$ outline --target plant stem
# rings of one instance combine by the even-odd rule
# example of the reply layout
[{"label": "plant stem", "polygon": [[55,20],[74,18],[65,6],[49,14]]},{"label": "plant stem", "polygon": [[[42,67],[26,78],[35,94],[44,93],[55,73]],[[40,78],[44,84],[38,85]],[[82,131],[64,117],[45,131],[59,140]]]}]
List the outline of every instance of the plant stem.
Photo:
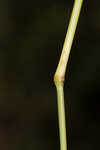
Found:
[{"label": "plant stem", "polygon": [[67,146],[66,133],[66,129],[65,116],[64,101],[64,95],[63,86],[61,85],[59,85],[59,88],[57,85],[57,91],[58,105],[58,110],[59,122],[60,136],[60,142],[61,146],[60,144],[61,150],[66,150]]},{"label": "plant stem", "polygon": [[82,4],[83,0],[75,0],[73,9],[69,25],[65,40],[63,47],[62,52],[58,66],[56,72],[54,76],[54,80],[57,90],[58,107],[58,114],[59,122],[60,138],[60,149],[63,150],[67,150],[67,146],[66,133],[65,113],[64,104],[64,92],[63,87],[65,78],[65,74],[67,66],[69,56],[72,44],[74,37],[75,32],[79,17]]}]

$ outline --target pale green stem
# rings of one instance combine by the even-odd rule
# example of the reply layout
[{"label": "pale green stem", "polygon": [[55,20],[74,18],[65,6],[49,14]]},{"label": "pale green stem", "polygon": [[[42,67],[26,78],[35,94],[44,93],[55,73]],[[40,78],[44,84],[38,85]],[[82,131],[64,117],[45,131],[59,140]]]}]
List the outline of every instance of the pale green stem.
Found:
[{"label": "pale green stem", "polygon": [[58,78],[62,80],[64,79],[65,75],[65,73],[67,65],[70,52],[72,44],[74,37],[75,32],[78,21],[81,8],[83,0],[75,0],[73,9],[69,24],[67,32],[64,43],[61,56],[60,59],[55,75],[55,82],[57,77],[57,81],[58,79]]},{"label": "pale green stem", "polygon": [[66,150],[67,146],[66,134],[66,130],[65,115],[64,100],[64,95],[63,86],[61,85],[59,85],[59,88],[57,85],[57,94],[58,102],[57,100],[58,104],[58,114],[59,118],[58,116],[59,120],[59,124],[60,138],[60,149],[62,150]]},{"label": "pale green stem", "polygon": [[65,75],[67,65],[70,52],[72,44],[74,37],[75,32],[78,21],[81,8],[83,0],[75,0],[73,9],[69,25],[65,40],[60,59],[56,72],[54,76],[54,80],[57,90],[58,107],[58,113],[59,123],[60,139],[60,149],[63,150],[67,150],[66,129],[65,116],[64,99],[64,92],[63,90]]}]

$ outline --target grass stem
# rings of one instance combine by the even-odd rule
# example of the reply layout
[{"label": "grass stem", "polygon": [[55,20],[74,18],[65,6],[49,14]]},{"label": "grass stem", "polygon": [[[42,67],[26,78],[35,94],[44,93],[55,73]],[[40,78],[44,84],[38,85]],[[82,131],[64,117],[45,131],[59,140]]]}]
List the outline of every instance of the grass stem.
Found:
[{"label": "grass stem", "polygon": [[72,44],[74,37],[75,32],[77,25],[79,17],[82,4],[83,0],[75,0],[72,13],[69,24],[68,29],[65,40],[63,47],[62,52],[58,66],[56,72],[54,76],[54,82],[56,86],[57,90],[58,109],[59,126],[60,138],[60,149],[63,150],[67,150],[67,146],[66,129],[65,116],[64,99],[64,91],[63,87],[64,87],[65,74],[67,66],[69,56]]}]

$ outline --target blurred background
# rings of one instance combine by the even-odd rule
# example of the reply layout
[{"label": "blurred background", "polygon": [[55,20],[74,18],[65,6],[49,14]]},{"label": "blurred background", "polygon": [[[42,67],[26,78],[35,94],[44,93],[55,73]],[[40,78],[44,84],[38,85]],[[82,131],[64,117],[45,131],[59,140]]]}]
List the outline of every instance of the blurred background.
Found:
[{"label": "blurred background", "polygon": [[[53,76],[55,72],[61,52],[69,21],[73,5],[74,0],[52,0],[48,1],[44,0],[40,1],[40,0],[35,1],[31,0],[26,1],[24,0],[0,0],[0,150],[59,150],[59,136],[58,121],[57,108],[56,89],[53,82]],[[92,1],[84,1],[82,10],[71,52],[68,64],[68,68],[66,73],[65,90],[65,100],[68,142],[68,150],[93,150],[100,149],[100,109],[99,105],[100,81],[100,12],[100,0],[95,1],[91,0]]]}]

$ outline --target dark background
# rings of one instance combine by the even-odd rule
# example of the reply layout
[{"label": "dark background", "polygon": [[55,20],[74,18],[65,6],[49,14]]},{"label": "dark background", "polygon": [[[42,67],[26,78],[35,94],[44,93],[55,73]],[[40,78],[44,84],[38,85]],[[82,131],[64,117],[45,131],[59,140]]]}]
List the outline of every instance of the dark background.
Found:
[{"label": "dark background", "polygon": [[[67,29],[74,0],[65,0],[50,0],[48,1],[44,0],[40,1],[40,0],[35,1],[31,0],[26,1],[24,0],[0,0],[0,150],[52,150],[59,149],[59,136],[57,112],[56,90],[53,81],[53,76],[55,72],[62,48]],[[100,150],[100,110],[99,106],[100,80],[99,78],[100,74],[100,1],[89,0],[85,1],[84,2],[75,37],[72,48],[71,54],[69,59],[65,85],[65,101],[67,125],[68,145],[68,150]]]}]

